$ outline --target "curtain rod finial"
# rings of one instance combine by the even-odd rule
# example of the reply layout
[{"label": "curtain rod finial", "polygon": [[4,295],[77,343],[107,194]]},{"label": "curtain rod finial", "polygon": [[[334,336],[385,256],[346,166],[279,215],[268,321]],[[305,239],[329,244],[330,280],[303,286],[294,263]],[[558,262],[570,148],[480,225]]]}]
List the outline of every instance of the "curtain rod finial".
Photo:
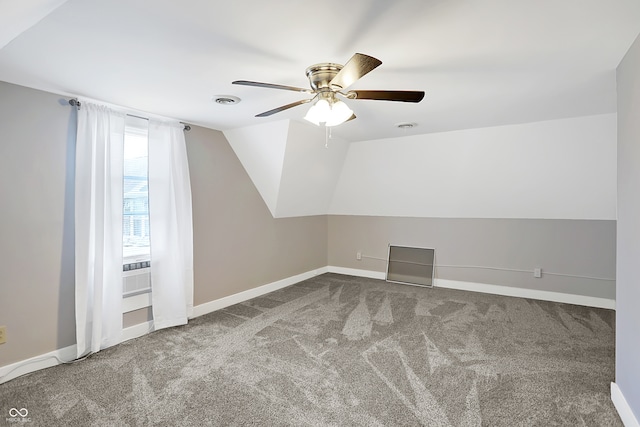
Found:
[{"label": "curtain rod finial", "polygon": [[80,110],[81,104],[82,103],[75,98],[73,98],[68,101],[69,104],[78,108]]}]

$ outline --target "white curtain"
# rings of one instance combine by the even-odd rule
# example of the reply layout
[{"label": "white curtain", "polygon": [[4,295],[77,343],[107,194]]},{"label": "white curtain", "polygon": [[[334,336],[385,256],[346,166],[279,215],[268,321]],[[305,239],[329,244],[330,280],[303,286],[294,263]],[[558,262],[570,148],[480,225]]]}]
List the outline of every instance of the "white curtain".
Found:
[{"label": "white curtain", "polygon": [[83,102],[78,114],[75,186],[75,259],[76,285],[75,294],[77,353],[78,357],[121,342],[122,321],[122,202],[124,115],[104,107]]},{"label": "white curtain", "polygon": [[155,330],[187,323],[188,318],[193,315],[193,235],[191,193],[189,172],[183,126],[178,123],[171,124],[150,120],[149,127],[149,200],[151,265],[152,306]]}]

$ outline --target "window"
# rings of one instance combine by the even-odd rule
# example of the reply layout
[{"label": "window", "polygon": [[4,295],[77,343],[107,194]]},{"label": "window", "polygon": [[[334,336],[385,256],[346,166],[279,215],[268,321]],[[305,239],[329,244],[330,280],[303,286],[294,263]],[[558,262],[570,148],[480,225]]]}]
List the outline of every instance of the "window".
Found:
[{"label": "window", "polygon": [[123,261],[125,265],[142,261],[150,261],[150,242],[148,178],[148,138],[147,121],[128,116],[125,129],[124,143],[123,198]]},{"label": "window", "polygon": [[123,225],[122,229],[123,255],[123,313],[151,306],[150,293],[150,231],[148,181],[148,121],[127,115],[125,130],[123,151],[124,155],[123,170]]}]

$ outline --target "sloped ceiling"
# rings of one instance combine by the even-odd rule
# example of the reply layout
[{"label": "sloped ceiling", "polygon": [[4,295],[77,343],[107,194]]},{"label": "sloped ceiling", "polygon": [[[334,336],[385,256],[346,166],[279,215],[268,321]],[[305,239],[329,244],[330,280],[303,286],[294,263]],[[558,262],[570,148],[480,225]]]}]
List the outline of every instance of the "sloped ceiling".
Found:
[{"label": "sloped ceiling", "polygon": [[288,136],[288,121],[279,121],[225,131],[225,136],[250,177],[271,213],[275,217],[277,213],[278,200]]},{"label": "sloped ceiling", "polygon": [[0,0],[0,50],[15,38],[25,31],[30,28],[58,7],[68,0]]},{"label": "sloped ceiling", "polygon": [[[319,62],[345,63],[356,51],[382,59],[384,64],[351,86],[355,89],[425,90],[426,98],[419,104],[358,100],[348,102],[359,118],[335,128],[334,135],[348,141],[357,141],[615,112],[615,68],[640,31],[640,3],[636,0],[383,0],[303,2],[296,0],[213,2],[204,0],[162,1],[125,0],[11,1],[0,1],[0,47],[0,80],[72,96],[83,96],[220,130],[226,130],[284,120],[301,121],[309,106],[301,106],[267,118],[255,118],[255,114],[304,98],[300,93],[231,85],[232,80],[243,79],[306,87],[305,68]],[[225,107],[210,101],[214,95],[234,95],[243,99],[239,105]],[[24,20],[17,4],[41,5]],[[419,126],[406,132],[394,127],[399,122],[415,122]],[[9,24],[19,21],[23,23],[9,30]]]},{"label": "sloped ceiling", "polygon": [[340,138],[331,138],[322,130],[312,125],[286,120],[224,131],[225,136],[261,195],[274,218],[319,215],[327,214],[340,175],[349,144]]}]

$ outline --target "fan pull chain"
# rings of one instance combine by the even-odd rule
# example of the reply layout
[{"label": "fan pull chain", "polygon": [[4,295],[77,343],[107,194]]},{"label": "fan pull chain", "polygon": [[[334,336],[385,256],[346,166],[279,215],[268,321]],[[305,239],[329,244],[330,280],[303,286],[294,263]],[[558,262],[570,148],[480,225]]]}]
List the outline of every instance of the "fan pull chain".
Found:
[{"label": "fan pull chain", "polygon": [[325,124],[325,149],[328,149],[328,141],[331,137],[331,127],[327,127]]}]

